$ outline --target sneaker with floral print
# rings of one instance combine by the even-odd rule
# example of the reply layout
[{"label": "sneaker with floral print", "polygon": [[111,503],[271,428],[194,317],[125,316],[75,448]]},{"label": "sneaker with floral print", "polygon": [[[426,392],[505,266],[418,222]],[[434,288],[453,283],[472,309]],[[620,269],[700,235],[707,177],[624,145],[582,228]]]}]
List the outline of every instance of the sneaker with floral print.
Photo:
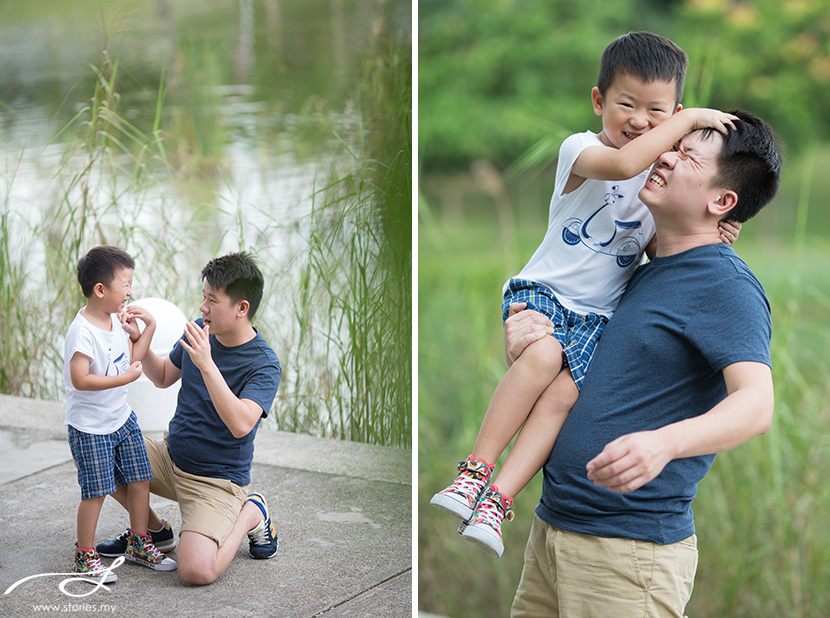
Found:
[{"label": "sneaker with floral print", "polygon": [[126,559],[130,561],[158,571],[171,571],[177,569],[177,563],[173,560],[165,556],[155,546],[149,534],[142,535],[136,533],[131,530],[129,535],[127,547],[124,555]]},{"label": "sneaker with floral print", "polygon": [[488,463],[483,460],[470,455],[467,459],[457,464],[459,474],[454,483],[442,491],[435,494],[431,500],[430,504],[465,521],[471,518],[476,505],[485,489],[494,470],[494,465]]},{"label": "sneaker with floral print", "polygon": [[501,531],[502,520],[513,521],[512,498],[503,496],[495,485],[490,485],[482,496],[471,519],[463,528],[459,530],[464,538],[472,542],[488,553],[498,558],[502,555],[504,548]]},{"label": "sneaker with floral print", "polygon": [[118,579],[116,574],[110,571],[102,563],[98,554],[94,548],[84,549],[79,548],[76,542],[75,547],[75,559],[71,571],[82,579],[95,584],[104,583],[113,583]]}]

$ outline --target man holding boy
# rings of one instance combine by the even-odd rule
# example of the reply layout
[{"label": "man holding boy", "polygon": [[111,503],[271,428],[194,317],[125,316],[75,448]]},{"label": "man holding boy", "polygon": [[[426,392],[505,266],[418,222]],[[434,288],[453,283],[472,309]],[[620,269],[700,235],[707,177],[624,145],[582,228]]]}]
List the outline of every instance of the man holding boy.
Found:
[{"label": "man holding boy", "polygon": [[[775,197],[780,179],[781,157],[772,128],[754,115],[736,110],[735,129],[724,136],[713,130],[693,131],[657,160],[639,196],[655,218],[657,246],[655,258],[636,272],[604,332],[576,404],[564,424],[544,470],[543,492],[527,545],[522,575],[511,616],[682,616],[692,590],[697,561],[696,539],[691,506],[699,481],[707,474],[716,453],[729,450],[768,430],[773,414],[773,388],[770,367],[771,310],[760,283],[733,250],[720,242],[718,223],[727,217],[744,223]],[[508,354],[514,356],[538,337],[546,336],[547,318],[516,306],[504,329]]]},{"label": "man holding boy", "polygon": [[[250,256],[242,252],[213,259],[203,270],[203,302],[200,308],[203,317],[186,325],[184,333],[167,358],[160,358],[150,350],[144,360],[144,373],[157,387],[166,388],[182,379],[176,410],[164,440],[145,440],[153,474],[150,492],[178,502],[183,520],[177,554],[180,577],[191,584],[210,584],[226,570],[247,534],[253,558],[271,558],[277,553],[278,540],[265,498],[260,493],[247,494],[256,432],[260,418],[267,416],[279,385],[281,369],[277,356],[251,323],[260,303],[264,285],[263,275]],[[171,528],[150,509],[149,524],[153,538],[172,537]],[[97,546],[99,554],[111,557],[123,553],[122,537]],[[119,489],[113,496],[124,506],[126,497]]]}]

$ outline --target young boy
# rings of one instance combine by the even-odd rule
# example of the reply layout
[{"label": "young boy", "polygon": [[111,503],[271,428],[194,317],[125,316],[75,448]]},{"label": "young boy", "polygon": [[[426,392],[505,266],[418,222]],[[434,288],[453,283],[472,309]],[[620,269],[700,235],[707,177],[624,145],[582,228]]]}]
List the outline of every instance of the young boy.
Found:
[{"label": "young boy", "polygon": [[[681,101],[687,65],[687,54],[666,38],[647,32],[634,32],[616,38],[602,53],[598,82],[591,95],[595,113],[602,116],[602,132],[598,135],[589,131],[570,136],[561,144],[547,232],[543,241],[522,271],[504,285],[503,320],[508,317],[511,305],[519,302],[548,316],[554,325],[551,335],[529,345],[511,365],[493,395],[471,455],[456,466],[460,473],[452,485],[432,497],[431,504],[463,520],[459,533],[497,558],[504,552],[500,526],[504,518],[512,520],[512,497],[530,481],[547,459],[565,419],[577,397],[594,347],[644,253],[653,255],[654,221],[637,196],[654,161],[691,129],[714,128],[726,133],[734,117],[713,109],[682,109]],[[499,475],[489,485],[495,462],[524,422],[524,426]],[[722,240],[732,243],[740,228],[722,224]]]},{"label": "young boy", "polygon": [[[142,375],[141,360],[149,348],[156,324],[150,313],[139,307],[125,308],[131,292],[134,261],[126,252],[114,247],[100,246],[91,250],[78,264],[78,280],[87,301],[70,326],[65,343],[65,382],[67,401],[66,423],[71,451],[78,469],[78,481],[81,487],[81,500],[77,515],[77,539],[72,572],[93,583],[117,581],[115,573],[107,573],[94,547],[94,536],[101,507],[106,496],[122,485],[127,486],[131,529],[126,559],[156,570],[167,571],[176,569],[176,562],[160,553],[148,535],[149,482],[152,477],[143,438],[134,413],[126,403],[127,385]],[[145,324],[144,332],[140,334],[135,319],[141,319]]]}]

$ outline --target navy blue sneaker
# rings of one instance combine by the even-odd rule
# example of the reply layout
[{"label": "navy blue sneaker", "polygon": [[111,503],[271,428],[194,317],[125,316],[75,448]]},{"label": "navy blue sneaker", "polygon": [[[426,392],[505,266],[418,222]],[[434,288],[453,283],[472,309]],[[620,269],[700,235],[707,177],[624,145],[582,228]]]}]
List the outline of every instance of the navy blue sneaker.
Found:
[{"label": "navy blue sneaker", "polygon": [[[96,550],[100,556],[113,558],[125,555],[130,534],[129,528],[123,533],[114,539],[100,543],[96,546]],[[165,520],[163,527],[158,531],[148,530],[154,545],[160,551],[165,553],[174,550],[177,544],[175,536],[169,523]]]},{"label": "navy blue sneaker", "polygon": [[249,540],[249,551],[253,558],[258,559],[269,559],[275,556],[278,551],[278,538],[276,530],[271,518],[266,500],[260,493],[253,493],[248,496],[247,500],[258,506],[262,512],[265,518],[257,527],[247,533]]}]

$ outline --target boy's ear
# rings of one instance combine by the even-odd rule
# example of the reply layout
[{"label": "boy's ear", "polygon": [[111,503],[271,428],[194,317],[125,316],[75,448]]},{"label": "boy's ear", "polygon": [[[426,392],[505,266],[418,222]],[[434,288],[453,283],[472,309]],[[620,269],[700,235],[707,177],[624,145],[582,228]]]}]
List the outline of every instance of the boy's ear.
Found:
[{"label": "boy's ear", "polygon": [[95,284],[93,288],[93,295],[98,296],[96,297],[102,298],[104,294],[105,289],[104,284],[100,282]]},{"label": "boy's ear", "polygon": [[735,191],[723,189],[717,198],[709,202],[707,206],[710,213],[716,216],[720,219],[724,218],[738,203],[738,197]]},{"label": "boy's ear", "polygon": [[594,112],[597,115],[601,116],[603,111],[604,104],[604,100],[602,95],[596,86],[592,88],[591,95]]}]

